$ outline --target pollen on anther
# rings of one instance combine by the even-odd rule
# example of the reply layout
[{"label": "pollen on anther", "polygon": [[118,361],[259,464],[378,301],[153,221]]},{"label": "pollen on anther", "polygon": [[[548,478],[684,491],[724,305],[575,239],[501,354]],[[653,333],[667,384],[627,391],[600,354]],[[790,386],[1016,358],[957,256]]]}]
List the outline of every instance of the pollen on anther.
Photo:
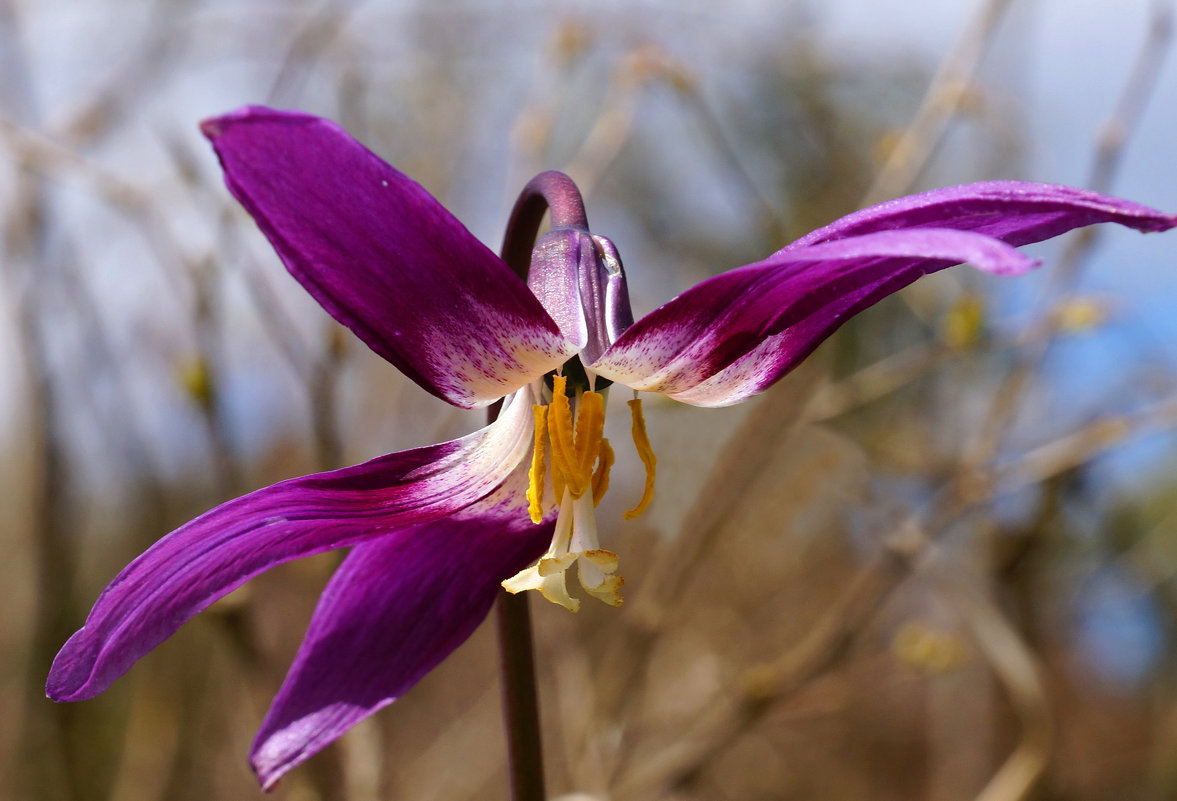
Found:
[{"label": "pollen on anther", "polygon": [[529,471],[529,481],[526,495],[529,506],[529,514],[532,521],[537,524],[541,523],[543,518],[543,510],[542,506],[544,489],[545,472],[544,468],[545,448],[547,433],[547,406],[533,405],[534,423],[534,441],[532,459]]},{"label": "pollen on anther", "polygon": [[552,446],[553,473],[558,470],[575,496],[584,490],[578,486],[579,480],[575,452],[571,404],[566,394],[566,378],[558,375],[554,377],[553,396],[550,406],[548,427]]}]

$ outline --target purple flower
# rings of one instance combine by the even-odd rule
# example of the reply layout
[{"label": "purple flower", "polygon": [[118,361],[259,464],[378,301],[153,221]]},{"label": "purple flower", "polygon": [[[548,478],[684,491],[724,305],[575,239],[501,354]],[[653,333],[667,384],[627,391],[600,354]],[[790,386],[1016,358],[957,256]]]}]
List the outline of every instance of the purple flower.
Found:
[{"label": "purple flower", "polygon": [[[56,701],[96,696],[193,615],[261,572],[281,562],[337,548],[352,548],[322,594],[305,640],[257,735],[250,758],[265,788],[372,712],[394,701],[466,639],[487,613],[501,584],[515,592],[531,588],[574,610],[579,602],[566,590],[565,573],[575,563],[584,590],[611,604],[621,603],[616,555],[598,547],[593,506],[607,487],[613,451],[602,435],[605,386],[612,382],[632,388],[633,437],[648,475],[634,515],[651,500],[654,462],[635,391],[658,392],[701,407],[732,404],[760,392],[785,374],[849,317],[926,274],[963,262],[994,274],[1017,275],[1034,265],[1014,248],[1082,226],[1111,221],[1145,232],[1177,226],[1177,218],[1134,203],[1066,187],[1010,182],[977,183],[902,198],[851,214],[756,263],[710,278],[633,323],[621,264],[611,243],[590,233],[577,203],[553,216],[554,228],[537,243],[527,284],[416,183],[390,167],[332,123],[299,113],[249,108],[203,124],[224,168],[229,190],[249,210],[295,278],[338,320],[427,391],[469,409],[507,398],[498,421],[461,439],[381,457],[354,467],[285,481],[226,503],[167,535],[124,569],[102,593],[82,628],[68,640],[52,666],[46,691]],[[567,178],[549,173],[536,179],[569,192]]]}]

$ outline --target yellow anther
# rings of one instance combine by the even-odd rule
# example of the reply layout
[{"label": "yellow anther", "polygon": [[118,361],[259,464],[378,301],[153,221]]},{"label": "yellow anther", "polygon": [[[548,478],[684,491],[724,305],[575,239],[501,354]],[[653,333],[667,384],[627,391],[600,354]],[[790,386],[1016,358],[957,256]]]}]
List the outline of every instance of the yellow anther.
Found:
[{"label": "yellow anther", "polygon": [[639,456],[645,468],[646,478],[642,497],[637,505],[632,509],[624,513],[625,520],[633,520],[644,512],[653,499],[656,469],[656,459],[649,441],[640,399],[635,398],[627,403],[631,410],[632,424],[632,436]]},{"label": "yellow anther", "polygon": [[[575,449],[577,461],[578,482],[582,482],[580,495],[591,486],[594,466],[597,461],[602,439],[604,419],[604,400],[601,394],[589,391],[582,394],[579,399],[575,441]],[[574,497],[580,496],[574,493]]]},{"label": "yellow anther", "polygon": [[[573,498],[580,498],[592,485],[595,465],[600,451],[604,419],[604,397],[594,392],[584,392],[578,399],[577,419],[574,426],[572,416],[571,404],[566,394],[566,378],[556,375],[553,384],[553,399],[550,405],[548,431],[552,444],[552,468],[554,485],[565,485]],[[557,473],[561,480],[557,481]]]},{"label": "yellow anther", "polygon": [[583,487],[578,488],[578,479],[577,462],[574,441],[571,405],[566,394],[566,377],[555,375],[553,385],[553,397],[550,407],[548,429],[552,445],[552,465],[554,473],[558,470],[575,497],[583,493]]},{"label": "yellow anther", "polygon": [[614,452],[607,439],[602,438],[600,444],[600,451],[598,463],[592,479],[593,504],[597,507],[608,489],[610,470],[615,460]]},{"label": "yellow anther", "polygon": [[543,520],[543,513],[542,504],[543,500],[545,472],[544,468],[545,450],[547,435],[547,406],[533,405],[533,411],[535,424],[533,452],[529,473],[529,483],[526,495],[529,505],[529,512],[531,520],[538,525]]},{"label": "yellow anther", "polygon": [[567,482],[554,457],[550,465],[552,484],[554,491],[554,497],[559,498],[563,498]]},{"label": "yellow anther", "polygon": [[[549,469],[559,508],[550,548],[539,561],[501,583],[509,593],[538,590],[545,598],[575,612],[580,603],[567,592],[566,573],[575,563],[583,590],[613,607],[622,605],[623,580],[617,573],[617,554],[600,548],[594,509],[606,493],[615,456],[609,442],[603,437],[605,406],[603,394],[590,391],[579,392],[573,402],[567,395],[567,378],[554,375],[552,399],[548,406],[533,406],[535,425],[532,458],[529,466],[527,496],[530,517],[536,524],[543,522],[545,470]],[[655,461],[645,428],[640,402],[630,402],[633,419],[633,439],[646,470],[646,485],[638,507],[626,513],[627,520],[643,512],[653,498]]]}]

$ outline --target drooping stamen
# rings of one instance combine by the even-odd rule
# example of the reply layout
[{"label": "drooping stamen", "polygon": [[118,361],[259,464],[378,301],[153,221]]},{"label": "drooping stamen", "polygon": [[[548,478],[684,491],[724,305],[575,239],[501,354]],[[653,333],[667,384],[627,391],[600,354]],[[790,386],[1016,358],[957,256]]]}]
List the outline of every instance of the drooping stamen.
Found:
[{"label": "drooping stamen", "polygon": [[592,482],[593,501],[594,507],[598,505],[609,488],[609,480],[610,470],[615,460],[615,454],[607,439],[601,438],[599,460],[593,475]]},{"label": "drooping stamen", "polygon": [[632,509],[624,513],[624,519],[633,520],[644,512],[653,499],[656,470],[656,459],[649,441],[640,398],[635,398],[627,403],[631,411],[632,423],[631,429],[633,440],[639,456],[645,468],[645,483],[642,497],[637,505]]},{"label": "drooping stamen", "polygon": [[529,471],[529,483],[526,495],[529,505],[529,514],[533,523],[538,524],[542,522],[543,516],[542,504],[543,500],[545,477],[544,463],[547,434],[547,407],[537,404],[533,406],[534,422],[534,439],[532,459]]}]

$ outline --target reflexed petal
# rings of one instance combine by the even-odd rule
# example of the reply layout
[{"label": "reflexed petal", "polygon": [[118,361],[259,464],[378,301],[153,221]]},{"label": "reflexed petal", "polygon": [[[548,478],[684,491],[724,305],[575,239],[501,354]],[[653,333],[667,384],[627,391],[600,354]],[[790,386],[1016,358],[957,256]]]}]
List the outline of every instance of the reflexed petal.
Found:
[{"label": "reflexed petal", "polygon": [[499,508],[425,524],[355,548],[333,576],[320,600],[305,640],[255,740],[250,759],[265,789],[269,789],[283,774],[333,741],[362,719],[398,698],[467,638],[487,614],[499,590],[500,582],[540,556],[552,535],[553,523],[533,525],[520,501],[522,485]]},{"label": "reflexed petal", "polygon": [[[943,189],[891,201],[854,213],[789,245],[766,260],[707,280],[637,322],[592,367],[599,374],[638,389],[661,391],[684,402],[708,406],[733,404],[770,386],[849,317],[925,274],[965,261],[994,273],[1017,273],[1028,264],[991,247],[950,237],[992,236],[1012,246],[1038,241],[1084,225],[1113,221],[1141,231],[1164,231],[1177,225],[1177,218],[1138,204],[1069,187],[1011,182],[991,182]],[[848,251],[822,250],[840,244],[850,247]],[[870,248],[882,248],[872,257]]]},{"label": "reflexed petal", "polygon": [[910,231],[890,231],[821,244],[774,255],[767,260],[720,275],[699,284],[633,324],[591,368],[600,375],[639,390],[658,391],[685,402],[709,406],[732,404],[766,388],[808,353],[848,317],[925,274],[965,261],[983,270],[999,274],[1018,274],[1032,267],[1034,261],[998,240],[968,232],[919,229]]},{"label": "reflexed petal", "polygon": [[1144,232],[1165,231],[1177,225],[1177,215],[1168,215],[1140,204],[1073,187],[1010,181],[994,181],[944,188],[892,200],[856,212],[808,234],[777,252],[782,253],[815,244],[884,230],[931,228],[973,231],[995,237],[1016,246],[1044,240],[1076,228],[1098,223],[1113,222]]},{"label": "reflexed petal", "polygon": [[756,347],[707,379],[674,397],[681,402],[704,407],[731,405],[759,393],[799,364],[846,320],[913,282],[924,274],[920,269],[912,267],[866,283],[779,333],[768,337]]},{"label": "reflexed petal", "polygon": [[525,392],[505,409],[498,423],[455,441],[383,456],[355,467],[288,480],[226,503],[164,537],[124,569],[99,597],[84,626],[69,639],[54,661],[47,684],[47,695],[58,701],[79,700],[95,696],[194,615],[257,574],[284,561],[385,536],[413,526],[458,513],[479,502],[488,503],[528,452],[531,439],[531,410]]},{"label": "reflexed petal", "polygon": [[483,405],[509,393],[563,362],[575,349],[564,342],[556,326],[522,281],[423,188],[378,158],[333,123],[309,115],[252,107],[202,124],[221,161],[229,189],[254,218],[292,274],[329,313],[426,390],[464,408]]}]

